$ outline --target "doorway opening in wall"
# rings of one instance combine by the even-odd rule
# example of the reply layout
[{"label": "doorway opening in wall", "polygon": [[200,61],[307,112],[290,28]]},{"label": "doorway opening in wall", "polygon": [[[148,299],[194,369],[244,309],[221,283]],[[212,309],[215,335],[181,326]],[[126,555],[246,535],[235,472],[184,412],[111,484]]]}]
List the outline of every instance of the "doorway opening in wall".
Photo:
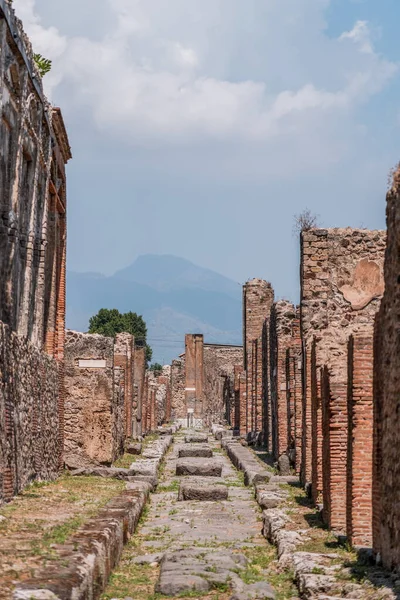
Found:
[{"label": "doorway opening in wall", "polygon": [[192,408],[187,410],[187,427],[189,428],[193,428],[194,426],[194,408],[193,410]]}]

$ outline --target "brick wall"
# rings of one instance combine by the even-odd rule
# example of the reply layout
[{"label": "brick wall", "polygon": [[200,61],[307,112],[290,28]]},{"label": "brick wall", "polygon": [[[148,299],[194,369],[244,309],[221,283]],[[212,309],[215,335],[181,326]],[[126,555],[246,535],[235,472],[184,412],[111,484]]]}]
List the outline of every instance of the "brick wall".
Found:
[{"label": "brick wall", "polygon": [[369,336],[362,336],[358,335],[349,339],[348,360],[348,438],[347,461],[347,536],[351,546],[366,547],[372,547],[372,470],[373,460],[373,339]]},{"label": "brick wall", "polygon": [[66,392],[65,415],[65,462],[70,467],[81,466],[91,461],[104,464],[111,464],[123,451],[125,424],[123,387],[120,383],[121,370],[114,370],[114,338],[67,331],[65,351],[65,378]]},{"label": "brick wall", "polygon": [[185,338],[185,395],[186,409],[193,410],[196,417],[201,418],[203,413],[204,387],[204,367],[203,363],[204,351],[204,339],[202,334],[187,334]]},{"label": "brick wall", "polygon": [[263,360],[263,343],[265,345],[265,322],[269,317],[274,298],[274,293],[270,283],[259,279],[254,279],[247,282],[243,287],[243,314],[244,366],[246,373],[246,432],[262,432],[267,422],[265,394],[268,389],[263,379],[266,375]]},{"label": "brick wall", "polygon": [[133,389],[132,418],[132,437],[135,439],[142,435],[142,423],[143,403],[145,380],[145,376],[147,364],[146,357],[146,348],[140,341],[139,343],[135,341],[134,350],[134,369],[133,380],[134,384]]},{"label": "brick wall", "polygon": [[399,334],[400,312],[399,276],[400,270],[400,176],[398,170],[394,177],[393,186],[387,196],[387,220],[388,236],[385,263],[385,293],[376,323],[374,382],[374,433],[373,540],[374,549],[380,556],[385,566],[400,568],[400,463],[399,459],[400,423],[399,399],[400,395],[400,355]]},{"label": "brick wall", "polygon": [[133,391],[134,369],[134,337],[127,333],[120,333],[115,337],[114,354],[114,367],[122,371],[119,383],[124,396],[124,403],[125,437],[131,437],[133,432],[133,403],[134,395]]},{"label": "brick wall", "polygon": [[283,454],[289,454],[294,442],[294,399],[291,395],[290,350],[294,341],[296,315],[296,308],[289,301],[279,301],[272,306],[270,320],[270,385],[272,440],[272,453],[276,459]]},{"label": "brick wall", "polygon": [[[32,399],[28,393],[27,402],[35,401],[39,407],[45,402],[58,405],[58,449],[63,448],[65,390],[64,381],[65,284],[66,264],[66,182],[65,165],[71,157],[69,142],[60,108],[51,108],[43,93],[41,78],[34,63],[31,45],[10,3],[2,3],[0,10],[0,229],[0,320],[14,332],[57,361],[58,386],[53,386],[54,398],[38,396]],[[26,361],[17,353],[14,358],[22,361],[11,366],[26,374],[40,359],[27,350]],[[11,411],[18,415],[17,398],[10,396],[7,402]],[[19,461],[20,450],[15,437],[13,447],[16,465]],[[59,470],[63,465],[62,451],[56,451]],[[42,393],[39,383],[32,386],[32,392]],[[14,476],[26,483],[24,472]],[[0,452],[0,472],[5,469]],[[30,358],[33,362],[31,366],[26,363]],[[36,460],[41,462],[37,449]],[[43,455],[43,463],[47,464],[47,458]],[[26,433],[34,431],[27,426]],[[47,363],[44,355],[41,363]],[[18,482],[15,489],[21,489]]]},{"label": "brick wall", "polygon": [[[371,336],[375,314],[378,309],[384,288],[383,273],[383,261],[386,238],[385,231],[354,230],[350,229],[316,229],[303,232],[301,243],[301,328],[304,364],[302,470],[302,483],[313,482],[313,498],[318,499],[323,493],[325,517],[332,528],[342,531],[346,529],[346,488],[347,484],[346,465],[348,430],[347,397],[347,343],[350,336],[356,333]],[[324,469],[321,479],[321,447]]]}]

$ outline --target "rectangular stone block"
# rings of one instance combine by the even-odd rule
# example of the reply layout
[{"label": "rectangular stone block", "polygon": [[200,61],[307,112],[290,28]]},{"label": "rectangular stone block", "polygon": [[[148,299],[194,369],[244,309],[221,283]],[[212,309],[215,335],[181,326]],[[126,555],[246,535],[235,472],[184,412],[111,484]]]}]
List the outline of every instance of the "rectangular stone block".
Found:
[{"label": "rectangular stone block", "polygon": [[179,501],[219,501],[228,499],[228,490],[227,486],[221,485],[204,485],[185,483],[181,483],[178,498]]},{"label": "rectangular stone block", "polygon": [[185,443],[207,443],[208,441],[208,435],[199,433],[200,434],[190,434],[185,436]]},{"label": "rectangular stone block", "polygon": [[188,446],[180,448],[178,452],[179,458],[212,458],[213,453],[210,447],[206,447],[198,445],[193,446]]},{"label": "rectangular stone block", "polygon": [[178,460],[176,467],[176,476],[187,476],[220,477],[222,472],[222,465],[217,463],[216,461],[191,458],[193,459],[186,459]]}]

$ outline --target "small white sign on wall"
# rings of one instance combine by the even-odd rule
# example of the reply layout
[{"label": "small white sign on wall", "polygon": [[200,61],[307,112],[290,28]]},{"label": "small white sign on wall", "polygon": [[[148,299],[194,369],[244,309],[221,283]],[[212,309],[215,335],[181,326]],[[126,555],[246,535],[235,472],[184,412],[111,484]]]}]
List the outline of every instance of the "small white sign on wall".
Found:
[{"label": "small white sign on wall", "polygon": [[95,369],[106,368],[106,360],[100,359],[79,359],[78,364],[79,368],[88,368]]}]

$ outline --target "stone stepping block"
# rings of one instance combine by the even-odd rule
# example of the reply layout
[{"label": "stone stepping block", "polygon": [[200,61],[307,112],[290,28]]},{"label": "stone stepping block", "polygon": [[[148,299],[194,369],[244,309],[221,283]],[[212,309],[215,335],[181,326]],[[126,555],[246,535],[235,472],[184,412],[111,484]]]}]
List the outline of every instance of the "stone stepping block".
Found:
[{"label": "stone stepping block", "polygon": [[185,436],[185,443],[207,443],[208,441],[208,435],[206,434],[189,434]]},{"label": "stone stepping block", "polygon": [[142,444],[140,443],[130,443],[127,445],[126,452],[127,453],[133,455],[140,455],[142,451]]},{"label": "stone stepping block", "polygon": [[222,469],[222,465],[213,460],[207,460],[196,458],[188,458],[184,459],[177,460],[176,471],[176,476],[189,476],[212,477],[221,477]]},{"label": "stone stepping block", "polygon": [[220,501],[228,499],[228,490],[227,486],[221,485],[204,485],[188,482],[190,483],[181,483],[179,491],[178,500],[181,501]]},{"label": "stone stepping block", "polygon": [[212,458],[213,454],[212,449],[209,447],[197,445],[192,446],[186,446],[179,449],[178,454],[179,458],[192,458],[196,457],[203,458]]}]

